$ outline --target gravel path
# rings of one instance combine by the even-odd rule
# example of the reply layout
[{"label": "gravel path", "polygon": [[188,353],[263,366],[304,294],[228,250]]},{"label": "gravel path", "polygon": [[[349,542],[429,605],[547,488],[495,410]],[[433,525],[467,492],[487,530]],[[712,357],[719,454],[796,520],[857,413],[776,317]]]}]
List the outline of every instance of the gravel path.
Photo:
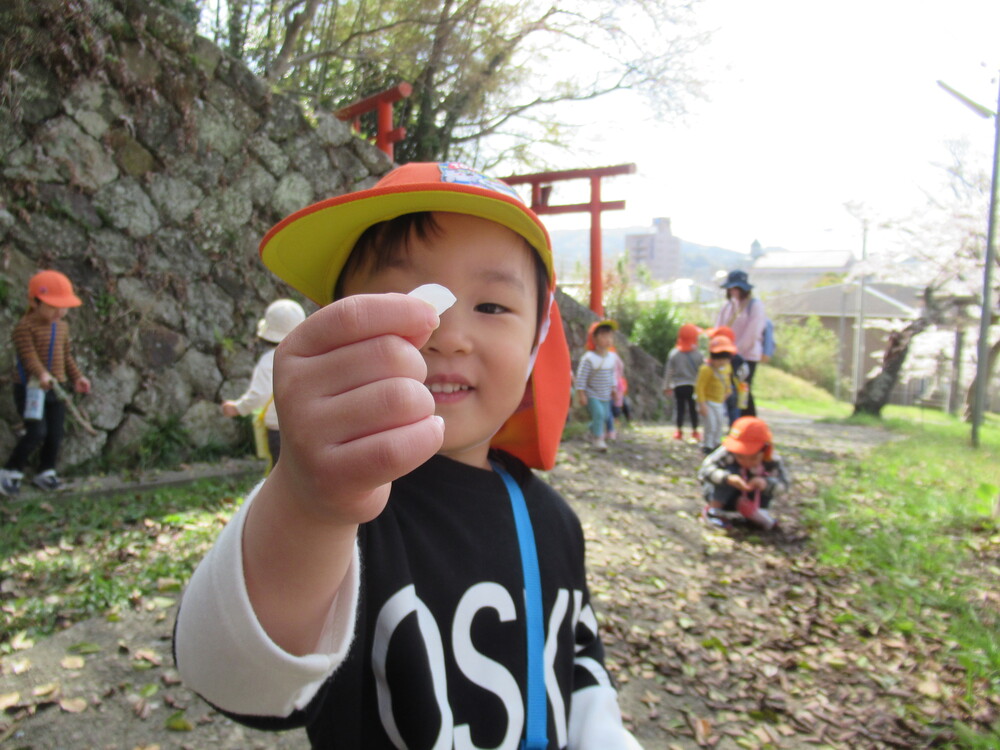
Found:
[{"label": "gravel path", "polygon": [[[891,436],[880,428],[817,424],[797,416],[768,413],[796,481],[790,497],[775,509],[784,529],[779,534],[716,533],[699,523],[700,491],[693,477],[701,456],[697,446],[671,440],[672,426],[635,425],[605,454],[594,454],[583,441],[567,440],[558,466],[547,477],[576,507],[586,530],[593,594],[605,625],[609,664],[619,682],[626,721],[647,748],[827,747],[840,748],[892,746],[879,724],[857,727],[837,706],[848,694],[855,698],[866,686],[846,679],[842,663],[827,657],[852,646],[836,642],[837,633],[809,631],[828,627],[814,610],[851,591],[840,581],[831,590],[810,557],[798,512],[835,473],[837,460],[876,448]],[[23,750],[111,750],[203,748],[286,749],[308,747],[302,732],[271,734],[246,729],[220,716],[177,682],[170,655],[170,635],[175,604],[167,598],[113,622],[92,618],[0,661],[0,700],[18,705],[31,695],[38,708],[26,715],[0,715],[0,746]],[[809,671],[801,668],[803,648],[815,665]],[[175,730],[166,726],[175,715]]]}]

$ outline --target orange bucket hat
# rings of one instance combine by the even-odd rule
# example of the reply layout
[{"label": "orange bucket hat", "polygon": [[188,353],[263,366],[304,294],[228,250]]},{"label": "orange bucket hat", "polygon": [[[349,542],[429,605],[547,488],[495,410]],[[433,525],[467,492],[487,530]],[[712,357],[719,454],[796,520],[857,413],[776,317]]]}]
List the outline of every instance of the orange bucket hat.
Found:
[{"label": "orange bucket hat", "polygon": [[71,281],[62,273],[52,270],[45,270],[35,274],[29,281],[28,288],[28,296],[29,300],[39,299],[43,302],[57,308],[70,308],[82,305],[82,301],[75,295]]},{"label": "orange bucket hat", "polygon": [[743,455],[754,455],[763,449],[765,460],[771,460],[773,453],[772,434],[767,424],[762,420],[756,417],[747,416],[738,418],[733,424],[729,433],[722,441],[723,446],[731,453]]},{"label": "orange bucket hat", "polygon": [[697,347],[699,335],[701,334],[701,329],[697,326],[693,324],[683,324],[678,331],[676,345],[679,351],[683,352],[687,352],[691,351]]},{"label": "orange bucket hat", "polygon": [[553,467],[569,405],[571,389],[571,362],[560,315],[554,299],[555,277],[550,238],[543,224],[509,185],[462,164],[454,162],[411,163],[398,167],[382,178],[373,188],[330,198],[299,210],[275,225],[260,242],[259,252],[264,263],[274,274],[321,306],[332,302],[335,285],[351,252],[363,232],[375,224],[412,213],[428,211],[460,213],[494,221],[522,236],[537,252],[547,270],[549,282],[549,308],[546,320],[539,321],[540,341],[521,405],[495,435],[490,445],[507,451],[534,468],[549,469]]}]

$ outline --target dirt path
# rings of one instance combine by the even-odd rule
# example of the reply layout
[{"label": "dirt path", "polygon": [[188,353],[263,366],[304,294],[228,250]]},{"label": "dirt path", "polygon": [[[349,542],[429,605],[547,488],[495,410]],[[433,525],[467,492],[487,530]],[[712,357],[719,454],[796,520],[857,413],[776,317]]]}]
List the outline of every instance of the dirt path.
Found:
[{"label": "dirt path", "polygon": [[[547,477],[577,507],[587,535],[593,594],[604,621],[609,664],[617,677],[628,724],[647,748],[823,747],[828,748],[913,747],[924,743],[928,725],[947,720],[934,705],[920,705],[918,658],[905,644],[867,637],[843,618],[853,585],[816,568],[798,514],[835,472],[837,459],[873,448],[891,437],[879,428],[822,425],[790,415],[768,414],[796,480],[791,496],[776,509],[784,530],[777,534],[719,533],[706,529],[697,518],[702,501],[693,475],[701,457],[696,446],[671,440],[669,426],[636,426],[605,455],[593,454],[582,440],[566,442],[559,467]],[[0,715],[0,743],[4,748],[35,749],[307,748],[302,733],[266,734],[245,729],[221,717],[176,682],[169,654],[174,605],[167,599],[113,623],[90,619],[0,662],[0,701],[38,704],[36,711]],[[904,698],[924,712],[919,718],[899,708]],[[186,732],[165,729],[174,714],[177,728],[191,727]]]}]

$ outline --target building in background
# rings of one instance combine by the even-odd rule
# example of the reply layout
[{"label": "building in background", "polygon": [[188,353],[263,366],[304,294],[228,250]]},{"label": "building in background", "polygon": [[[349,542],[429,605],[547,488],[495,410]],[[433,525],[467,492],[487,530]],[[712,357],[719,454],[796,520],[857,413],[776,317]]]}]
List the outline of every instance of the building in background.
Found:
[{"label": "building in background", "polygon": [[778,293],[785,294],[808,289],[814,287],[825,279],[842,278],[849,273],[855,262],[853,254],[849,251],[797,252],[780,250],[763,251],[757,256],[748,272],[756,294],[767,295]]},{"label": "building in background", "polygon": [[672,234],[671,219],[662,217],[653,219],[653,232],[646,234],[634,234],[626,235],[625,248],[628,255],[630,272],[634,279],[639,267],[644,267],[655,281],[673,281],[681,276],[682,259],[681,250],[681,240]]}]

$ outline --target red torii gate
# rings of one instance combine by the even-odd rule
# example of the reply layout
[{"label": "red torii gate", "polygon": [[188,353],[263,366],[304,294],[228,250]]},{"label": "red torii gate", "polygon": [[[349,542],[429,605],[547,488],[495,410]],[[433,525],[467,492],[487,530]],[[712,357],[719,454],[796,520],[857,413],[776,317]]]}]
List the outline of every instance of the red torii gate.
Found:
[{"label": "red torii gate", "polygon": [[[625,209],[625,201],[601,202],[601,178],[636,173],[635,163],[615,166],[587,169],[567,170],[506,177],[503,181],[511,185],[531,184],[531,208],[537,215],[589,212],[591,216],[590,239],[590,309],[601,318],[604,314],[603,301],[603,272],[601,226],[600,215],[602,211]],[[590,179],[590,203],[553,206],[548,204],[553,182],[572,179]]]},{"label": "red torii gate", "polygon": [[377,135],[374,144],[387,155],[391,161],[395,159],[393,144],[404,139],[407,131],[403,127],[393,128],[393,104],[398,101],[411,95],[413,87],[408,82],[402,82],[396,86],[337,110],[334,114],[340,121],[352,121],[354,130],[360,132],[360,116],[373,110],[377,110]]}]

